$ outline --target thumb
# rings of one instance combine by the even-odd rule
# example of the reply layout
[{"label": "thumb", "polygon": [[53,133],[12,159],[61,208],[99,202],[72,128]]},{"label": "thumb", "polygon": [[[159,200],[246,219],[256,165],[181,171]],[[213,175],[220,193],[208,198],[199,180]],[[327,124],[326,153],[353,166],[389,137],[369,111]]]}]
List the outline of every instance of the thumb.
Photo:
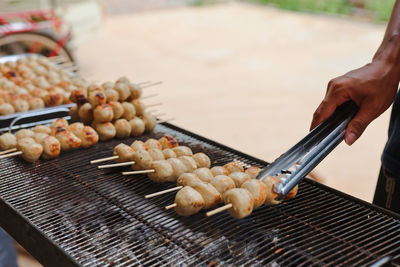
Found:
[{"label": "thumb", "polygon": [[362,134],[366,128],[372,121],[376,116],[370,112],[375,109],[372,108],[368,105],[364,104],[363,106],[362,104],[359,110],[355,116],[350,122],[347,127],[345,135],[345,141],[349,146],[353,144]]}]

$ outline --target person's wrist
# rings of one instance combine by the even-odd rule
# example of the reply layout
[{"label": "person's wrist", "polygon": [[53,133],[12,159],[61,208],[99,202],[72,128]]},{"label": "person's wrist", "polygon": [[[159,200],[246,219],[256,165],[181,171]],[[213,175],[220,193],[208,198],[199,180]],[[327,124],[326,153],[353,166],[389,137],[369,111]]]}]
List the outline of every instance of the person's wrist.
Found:
[{"label": "person's wrist", "polygon": [[386,71],[400,73],[400,35],[394,34],[385,40],[381,45],[378,50],[375,54],[373,58],[372,63],[380,64],[384,67]]}]

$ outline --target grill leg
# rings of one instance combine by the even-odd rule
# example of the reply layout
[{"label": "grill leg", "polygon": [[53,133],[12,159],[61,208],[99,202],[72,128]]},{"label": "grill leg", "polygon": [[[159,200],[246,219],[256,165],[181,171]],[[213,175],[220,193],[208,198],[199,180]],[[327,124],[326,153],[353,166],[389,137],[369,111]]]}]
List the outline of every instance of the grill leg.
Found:
[{"label": "grill leg", "polygon": [[400,213],[400,177],[394,177],[393,175],[389,174],[381,167],[378,179],[374,197],[373,204],[377,205],[395,212]]}]

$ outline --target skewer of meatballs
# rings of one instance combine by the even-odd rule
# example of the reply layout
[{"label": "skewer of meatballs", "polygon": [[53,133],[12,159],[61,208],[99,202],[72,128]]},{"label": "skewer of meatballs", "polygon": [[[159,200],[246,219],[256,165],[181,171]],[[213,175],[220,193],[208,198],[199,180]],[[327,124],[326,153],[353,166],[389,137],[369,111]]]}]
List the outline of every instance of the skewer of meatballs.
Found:
[{"label": "skewer of meatballs", "polygon": [[96,131],[89,126],[86,126],[81,123],[74,123],[69,125],[65,119],[61,118],[54,121],[49,127],[42,125],[35,126],[32,130],[28,129],[22,129],[17,131],[15,135],[10,133],[5,133],[0,136],[0,149],[6,151],[17,150],[16,152],[0,156],[2,158],[19,155],[23,156],[23,159],[29,162],[36,162],[41,156],[45,159],[55,158],[59,156],[61,150],[66,151],[79,148],[80,147],[87,148],[92,146],[98,142],[99,137]]}]

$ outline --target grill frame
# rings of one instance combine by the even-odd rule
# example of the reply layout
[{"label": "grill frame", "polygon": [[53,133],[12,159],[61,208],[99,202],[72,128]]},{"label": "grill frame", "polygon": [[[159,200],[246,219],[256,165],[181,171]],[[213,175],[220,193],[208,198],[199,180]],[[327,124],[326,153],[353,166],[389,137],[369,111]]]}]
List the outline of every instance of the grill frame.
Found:
[{"label": "grill frame", "polygon": [[[37,227],[15,207],[0,196],[0,211],[2,211],[0,218],[0,225],[36,258],[45,265],[72,266],[80,266],[80,263],[75,260],[67,251],[60,246],[41,230],[40,227],[44,229],[52,222],[47,222]],[[325,191],[339,197],[339,202],[343,200],[349,201],[357,204],[365,208],[385,215],[396,220],[400,220],[400,215],[394,213],[329,187],[317,183],[306,178],[303,183],[314,189],[309,191],[303,196],[299,196],[299,200],[305,197],[311,199],[311,203],[315,203],[316,199],[312,199],[313,194],[319,190]],[[268,163],[256,158],[206,138],[181,128],[165,122],[163,126],[200,141],[232,154],[245,158],[262,166],[266,166]],[[91,189],[89,199],[91,197],[100,196],[99,205],[103,202],[111,203],[118,208],[122,208],[127,214],[127,217],[136,210],[125,207],[119,207],[115,204],[124,204],[114,202],[112,198],[109,199],[95,188],[90,188],[94,185],[89,183],[85,186],[85,180],[78,177],[75,184],[79,187],[86,187]],[[265,212],[279,214],[279,209],[286,210],[294,209],[297,204],[293,204],[293,208],[291,205],[272,208]],[[288,264],[296,263],[296,254],[286,256]],[[148,207],[139,207],[138,210],[146,210],[141,216],[146,218],[148,211]],[[68,193],[59,195],[61,200],[68,200]],[[162,222],[173,223],[173,219],[167,218],[161,218]],[[197,214],[193,220],[199,218],[205,214]],[[42,165],[51,165],[51,162],[47,163],[43,161]],[[151,262],[144,262],[145,265],[155,264]],[[310,214],[315,214],[314,210],[310,208]],[[194,256],[192,263],[198,263]],[[128,224],[123,227],[129,228],[132,224]],[[122,184],[114,184],[115,188]],[[336,210],[344,207],[339,205]],[[66,188],[66,190],[72,190],[75,188]],[[159,188],[166,188],[163,184]],[[36,207],[40,211],[43,207]],[[112,212],[110,218],[114,219]],[[153,205],[150,200],[149,205]],[[166,239],[170,238],[167,234]],[[256,211],[258,219],[259,214]],[[219,219],[210,219],[214,221]],[[171,236],[175,233],[171,232]]]}]

